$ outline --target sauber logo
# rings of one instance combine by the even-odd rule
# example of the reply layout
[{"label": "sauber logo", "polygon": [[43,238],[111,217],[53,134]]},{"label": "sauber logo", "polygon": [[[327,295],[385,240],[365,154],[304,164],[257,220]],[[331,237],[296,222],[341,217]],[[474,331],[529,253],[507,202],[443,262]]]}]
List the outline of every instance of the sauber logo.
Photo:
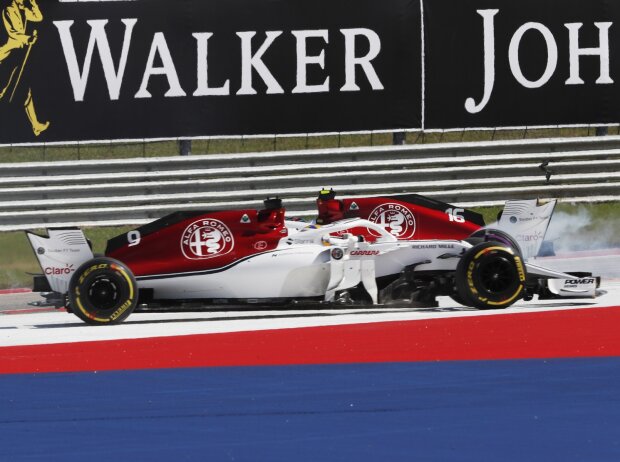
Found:
[{"label": "sauber logo", "polygon": [[68,265],[68,264],[64,267],[48,267],[44,268],[44,271],[46,275],[53,275],[57,276],[73,274],[71,273],[75,272],[74,264]]},{"label": "sauber logo", "polygon": [[[416,228],[416,221],[414,216],[410,209],[402,205],[394,203],[386,203],[375,208],[370,215],[368,220],[377,224],[383,227],[391,234],[400,239],[409,239],[415,234]],[[378,232],[369,229],[370,235],[379,236]]]},{"label": "sauber logo", "polygon": [[194,260],[206,259],[227,254],[234,249],[234,240],[231,231],[225,224],[218,220],[214,219],[201,219],[193,223],[186,228],[182,235],[181,242],[181,250],[186,258]]}]

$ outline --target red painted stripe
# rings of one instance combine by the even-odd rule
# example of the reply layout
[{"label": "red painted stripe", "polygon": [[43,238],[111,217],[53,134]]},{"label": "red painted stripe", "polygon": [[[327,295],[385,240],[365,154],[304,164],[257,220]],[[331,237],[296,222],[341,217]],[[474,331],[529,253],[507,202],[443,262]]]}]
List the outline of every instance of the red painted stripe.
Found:
[{"label": "red painted stripe", "polygon": [[10,295],[15,294],[28,293],[32,292],[32,289],[24,288],[19,288],[15,289],[1,289],[0,291],[0,295]]},{"label": "red painted stripe", "polygon": [[224,366],[433,361],[620,356],[620,337],[617,332],[620,321],[620,307],[611,307],[521,314],[482,316],[306,328],[110,341],[0,348],[0,373],[18,373]]},{"label": "red painted stripe", "polygon": [[40,308],[22,309],[9,310],[1,311],[0,315],[11,315],[30,314],[61,311],[66,311],[65,308],[41,307]]}]

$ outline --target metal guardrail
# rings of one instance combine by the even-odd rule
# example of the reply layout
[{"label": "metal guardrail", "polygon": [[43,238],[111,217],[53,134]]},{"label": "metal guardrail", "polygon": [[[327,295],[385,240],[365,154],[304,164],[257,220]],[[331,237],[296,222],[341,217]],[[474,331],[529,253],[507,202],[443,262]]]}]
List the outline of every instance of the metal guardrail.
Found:
[{"label": "metal guardrail", "polygon": [[620,136],[608,137],[531,140],[315,150],[244,154],[206,155],[87,161],[0,164],[0,231],[24,229],[51,226],[141,224],[176,210],[187,210],[258,207],[266,196],[282,197],[291,215],[313,215],[316,192],[323,187],[334,187],[341,197],[415,192],[462,206],[497,205],[510,198],[555,197],[572,201],[603,201],[620,200]]}]

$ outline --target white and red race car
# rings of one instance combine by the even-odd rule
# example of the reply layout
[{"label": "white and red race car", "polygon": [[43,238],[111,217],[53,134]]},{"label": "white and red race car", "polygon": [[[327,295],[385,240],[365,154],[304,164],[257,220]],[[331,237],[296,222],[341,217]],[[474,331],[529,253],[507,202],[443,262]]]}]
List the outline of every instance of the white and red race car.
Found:
[{"label": "white and red race car", "polygon": [[536,201],[508,201],[496,228],[486,228],[479,214],[418,195],[390,196],[337,200],[333,191],[324,190],[317,199],[318,217],[313,224],[286,219],[280,199],[268,199],[263,210],[239,210],[204,212],[178,212],[109,240],[104,256],[94,256],[85,236],[79,229],[50,229],[47,236],[26,233],[44,272],[35,278],[35,291],[43,292],[89,324],[110,324],[122,322],[136,309],[178,307],[189,302],[199,302],[205,306],[226,304],[230,306],[253,304],[284,306],[308,302],[325,306],[362,305],[436,307],[436,296],[449,296],[462,305],[483,309],[506,308],[521,299],[560,297],[596,297],[601,279],[585,273],[560,273],[531,264],[526,260],[539,252],[555,203],[539,206]]}]

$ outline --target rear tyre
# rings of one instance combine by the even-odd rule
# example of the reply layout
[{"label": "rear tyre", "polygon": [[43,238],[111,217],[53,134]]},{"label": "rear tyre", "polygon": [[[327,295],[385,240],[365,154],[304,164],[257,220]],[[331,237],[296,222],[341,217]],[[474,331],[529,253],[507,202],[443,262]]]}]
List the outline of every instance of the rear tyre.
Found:
[{"label": "rear tyre", "polygon": [[459,298],[467,305],[482,309],[499,309],[509,307],[524,295],[526,276],[525,268],[521,257],[512,249],[501,245],[495,242],[485,242],[477,245],[468,250],[458,263],[456,271],[456,284]]},{"label": "rear tyre", "polygon": [[69,286],[69,302],[72,312],[85,322],[92,325],[98,325],[117,324],[125,320],[133,311],[137,304],[138,293],[135,278],[129,269],[119,261],[104,257],[99,257],[91,260],[79,267],[72,277]]},{"label": "rear tyre", "polygon": [[511,248],[521,257],[522,253],[520,246],[516,240],[508,233],[497,229],[489,228],[487,229],[483,228],[470,235],[465,241],[469,242],[470,244],[475,245],[481,242],[495,242]]}]

